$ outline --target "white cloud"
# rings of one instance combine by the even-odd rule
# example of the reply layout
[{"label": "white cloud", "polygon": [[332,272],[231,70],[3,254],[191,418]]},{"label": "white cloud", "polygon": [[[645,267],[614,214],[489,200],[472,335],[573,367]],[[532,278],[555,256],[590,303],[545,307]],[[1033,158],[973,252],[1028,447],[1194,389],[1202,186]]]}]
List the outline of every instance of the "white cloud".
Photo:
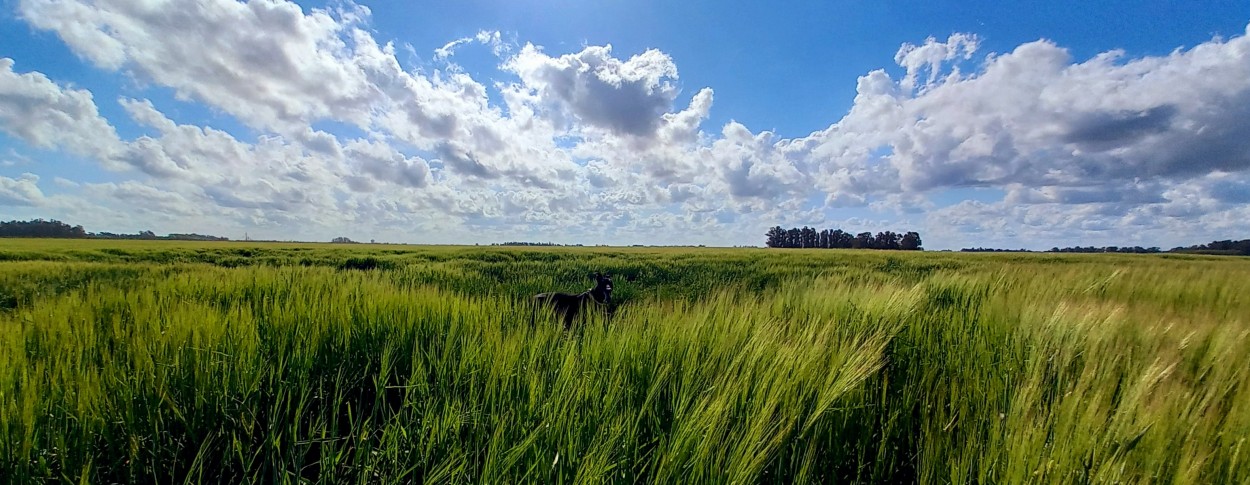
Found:
[{"label": "white cloud", "polygon": [[367,126],[373,99],[378,97],[357,54],[356,25],[368,18],[367,8],[351,5],[335,10],[314,9],[305,14],[297,4],[281,1],[255,1],[213,0],[198,2],[169,2],[20,0],[20,16],[38,28],[55,31],[74,51],[103,69],[131,71],[139,79],[171,87],[182,98],[208,102],[256,126],[286,131],[321,118],[344,120]]},{"label": "white cloud", "polygon": [[[174,88],[180,97],[200,101],[233,115],[250,126],[294,138],[306,138],[309,148],[331,148],[324,138],[311,133],[309,126],[317,120],[333,120],[387,133],[398,140],[445,156],[450,164],[480,178],[508,177],[516,181],[549,180],[570,167],[556,155],[546,129],[531,119],[502,117],[500,108],[489,106],[485,86],[454,69],[423,74],[405,71],[396,59],[393,44],[380,45],[363,27],[370,14],[367,8],[348,3],[343,8],[303,10],[291,2],[214,0],[187,5],[174,3],[142,4],[117,0],[98,2],[23,0],[20,7],[23,17],[34,26],[56,32],[77,53],[106,69],[124,69],[140,80]],[[165,177],[174,174],[173,166],[146,150],[126,155],[129,163]],[[482,31],[473,40],[490,46],[500,56],[509,49],[498,32]],[[447,46],[448,55],[459,41]]]},{"label": "white cloud", "polygon": [[714,143],[710,151],[731,195],[740,199],[758,199],[770,201],[786,194],[801,195],[811,188],[805,173],[801,170],[800,161],[789,159],[784,149],[780,149],[772,134],[768,132],[753,134],[744,126],[732,121],[724,127],[721,139]]},{"label": "white cloud", "polygon": [[[895,55],[895,62],[906,69],[907,73],[901,84],[908,89],[915,86],[918,75],[924,70],[929,70],[929,77],[924,85],[933,85],[937,78],[944,63],[961,58],[965,60],[970,59],[979,46],[979,39],[974,35],[962,33],[955,33],[950,36],[946,42],[938,42],[932,37],[927,38],[924,44],[919,46],[908,43],[904,43]],[[953,73],[957,76],[958,70]]]},{"label": "white cloud", "polygon": [[79,155],[110,155],[121,147],[115,130],[98,112],[96,105],[90,92],[82,89],[65,88],[53,82],[41,73],[17,73],[13,71],[14,60],[0,57],[0,130],[10,134],[33,146],[46,149],[53,148],[63,148]]},{"label": "white cloud", "polygon": [[923,234],[931,235],[944,242],[946,247],[970,247],[974,246],[1046,249],[1052,246],[1117,246],[1130,245],[1170,247],[1195,244],[1213,240],[1245,237],[1244,218],[1250,211],[1239,188],[1250,186],[1250,174],[1214,173],[1203,177],[1140,192],[1151,196],[1140,199],[1114,199],[1078,194],[1076,200],[1068,200],[1072,195],[1048,190],[1026,189],[1035,200],[1019,201],[1020,195],[1009,195],[1005,200],[994,202],[966,201],[927,212]]},{"label": "white cloud", "polygon": [[[935,76],[916,88],[910,86],[919,65],[937,73],[941,64],[970,49],[968,36],[953,36],[947,44],[926,43],[926,47],[900,50],[899,63],[908,69],[907,77],[896,83],[880,70],[860,79],[860,93],[850,114],[818,136],[824,146],[816,151],[827,158],[826,169],[870,166],[874,150],[888,153],[879,159],[890,167],[876,188],[877,192],[920,191],[950,187],[1008,185],[1089,187],[1114,186],[1139,178],[1183,179],[1216,170],[1241,171],[1250,166],[1250,38],[1216,39],[1164,57],[1125,59],[1115,51],[1075,64],[1066,50],[1048,41],[1029,42],[1006,54],[987,56],[982,70],[964,75]],[[845,186],[841,181],[824,180],[830,190]]]},{"label": "white cloud", "polygon": [[[855,207],[921,220],[944,239],[1039,241],[1123,232],[1162,237],[1176,229],[1199,235],[1229,229],[1250,203],[1250,37],[1216,39],[1163,56],[1130,58],[1115,50],[1083,61],[1049,40],[1030,42],[1005,53],[980,54],[981,38],[967,33],[901,46],[893,60],[904,73],[896,79],[881,69],[859,77],[855,101],[846,116],[809,136],[787,139],[731,121],[705,132],[713,104],[713,89],[702,88],[685,101],[674,59],[657,49],[617,57],[608,44],[557,55],[529,43],[513,52],[500,32],[485,30],[436,48],[433,66],[405,70],[390,42],[380,42],[369,32],[369,9],[349,3],[337,8],[305,10],[290,2],[211,0],[192,5],[120,1],[20,0],[20,15],[33,26],[55,32],[75,53],[100,68],[125,72],[137,81],[172,88],[178,96],[229,114],[261,134],[247,143],[223,129],[174,122],[148,100],[120,100],[128,116],[152,134],[125,141],[99,113],[89,91],[54,83],[41,73],[14,73],[12,60],[0,60],[0,129],[34,147],[63,149],[92,158],[111,169],[134,169],[135,180],[73,187],[117,207],[147,203],[148,215],[195,216],[225,227],[287,227],[318,235],[337,227],[410,227],[416,233],[455,237],[546,234],[557,229],[569,237],[691,237],[723,242],[726,233],[754,243],[771,224],[831,224],[899,230],[894,221],[830,219],[840,208]],[[455,50],[469,44],[488,46],[500,60],[498,77],[476,79],[454,64]],[[989,187],[1007,195],[1001,201],[959,203],[938,209],[931,196],[972,187]],[[43,197],[31,179],[5,179],[5,201],[44,201],[77,208],[64,196]],[[356,126],[364,135],[350,140],[313,127],[325,119]]]},{"label": "white cloud", "polygon": [[350,142],[346,148],[346,157],[357,165],[360,171],[373,177],[379,182],[396,184],[407,187],[420,188],[427,185],[430,174],[429,168],[425,160],[418,157],[406,158],[385,143],[362,141]]},{"label": "white cloud", "polygon": [[133,211],[140,211],[165,217],[196,217],[206,215],[205,209],[212,209],[183,194],[160,189],[137,181],[130,180],[118,183],[96,183],[82,184],[81,189],[96,200],[105,200],[115,202]]},{"label": "white cloud", "polygon": [[0,206],[32,206],[39,205],[44,198],[42,191],[36,185],[39,179],[37,175],[30,173],[24,173],[15,179],[0,176]]},{"label": "white cloud", "polygon": [[34,160],[12,148],[10,148],[0,161],[0,168],[4,168],[15,167],[21,165],[30,165],[34,163]]},{"label": "white cloud", "polygon": [[501,33],[497,31],[480,30],[476,35],[469,37],[465,37],[454,40],[435,50],[435,59],[444,60],[452,56],[457,48],[461,46],[475,41],[481,44],[490,46],[492,51],[496,56],[500,56],[507,52],[511,48],[502,39]]},{"label": "white cloud", "polygon": [[541,48],[527,43],[517,55],[506,62],[502,68],[519,76],[527,89],[535,93],[559,125],[571,125],[577,121],[620,135],[651,137],[660,125],[661,118],[670,108],[678,92],[674,82],[678,77],[676,66],[668,55],[652,48],[625,61],[612,57],[612,46],[588,46],[578,53],[552,57],[543,53]]}]

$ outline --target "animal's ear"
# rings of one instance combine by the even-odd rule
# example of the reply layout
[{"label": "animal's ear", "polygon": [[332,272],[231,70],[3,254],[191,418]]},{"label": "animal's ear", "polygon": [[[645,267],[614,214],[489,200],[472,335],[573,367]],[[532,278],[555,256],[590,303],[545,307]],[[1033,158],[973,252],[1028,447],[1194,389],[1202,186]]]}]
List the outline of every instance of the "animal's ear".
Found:
[{"label": "animal's ear", "polygon": [[588,276],[592,279],[598,280],[600,276],[600,274],[599,272],[595,272],[591,274]]}]

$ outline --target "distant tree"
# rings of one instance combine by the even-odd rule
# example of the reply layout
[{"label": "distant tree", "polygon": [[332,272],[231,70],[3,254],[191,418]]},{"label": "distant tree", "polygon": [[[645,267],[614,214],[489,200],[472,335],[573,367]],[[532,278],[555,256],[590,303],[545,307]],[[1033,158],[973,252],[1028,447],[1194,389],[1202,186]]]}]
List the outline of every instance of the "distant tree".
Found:
[{"label": "distant tree", "polygon": [[850,234],[840,229],[832,231],[830,235],[831,241],[830,248],[851,248],[853,243],[854,237]]},{"label": "distant tree", "polygon": [[879,249],[894,250],[899,249],[899,243],[901,236],[891,231],[881,231],[873,239],[872,247],[875,249]]},{"label": "distant tree", "polygon": [[766,247],[781,248],[838,248],[922,250],[920,235],[914,231],[902,234],[891,231],[883,231],[875,234],[868,232],[853,235],[840,229],[819,229],[806,226],[799,228],[784,229],[780,226],[773,226],[765,233]]},{"label": "distant tree", "polygon": [[55,220],[34,219],[29,221],[16,221],[0,222],[0,237],[50,238],[87,238],[87,232],[80,226],[74,226]]},{"label": "distant tree", "polygon": [[922,242],[920,236],[917,232],[906,232],[899,241],[899,249],[906,250],[918,250],[922,249]]},{"label": "distant tree", "polygon": [[[563,246],[565,245],[548,242],[532,242],[514,241],[510,241],[494,245],[507,246],[531,246],[554,247]],[[571,246],[581,246],[581,244],[575,244]]]},{"label": "distant tree", "polygon": [[336,237],[331,240],[331,243],[345,243],[349,244],[354,243],[356,242],[346,237]]},{"label": "distant tree", "polygon": [[228,241],[230,238],[223,237],[219,237],[208,235],[204,235],[192,233],[190,234],[172,233],[165,237],[171,240],[182,240],[205,241]]},{"label": "distant tree", "polygon": [[778,248],[785,247],[785,241],[786,231],[779,226],[771,227],[766,234],[766,245],[769,247]]},{"label": "distant tree", "polygon": [[1184,247],[1173,248],[1170,252],[1200,253],[1205,254],[1250,256],[1250,239],[1244,240],[1226,240],[1214,241],[1210,243]]},{"label": "distant tree", "polygon": [[857,249],[872,249],[873,237],[872,232],[863,232],[858,234],[857,234],[852,242],[851,247]]},{"label": "distant tree", "polygon": [[1088,246],[1088,247],[1077,246],[1063,248],[1053,247],[1047,252],[1070,253],[1107,253],[1111,252],[1120,253],[1142,253],[1149,254],[1162,252],[1158,247],[1144,248],[1139,246],[1129,247],[1119,247],[1115,246],[1101,247]]},{"label": "distant tree", "polygon": [[812,248],[816,247],[816,233],[815,229],[805,226],[800,231],[801,236],[800,247],[807,248]]}]

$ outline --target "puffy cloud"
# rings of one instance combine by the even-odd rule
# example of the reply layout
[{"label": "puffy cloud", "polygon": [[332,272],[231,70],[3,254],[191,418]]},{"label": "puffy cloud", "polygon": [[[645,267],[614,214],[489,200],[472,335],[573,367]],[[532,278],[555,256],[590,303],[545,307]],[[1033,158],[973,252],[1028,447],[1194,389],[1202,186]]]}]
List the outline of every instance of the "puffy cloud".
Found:
[{"label": "puffy cloud", "polygon": [[36,147],[45,148],[63,148],[79,155],[107,157],[120,148],[120,143],[113,127],[99,114],[91,93],[85,90],[63,87],[53,82],[41,73],[17,73],[13,71],[14,60],[0,57],[0,129]]},{"label": "puffy cloud", "polygon": [[[401,67],[390,44],[380,45],[363,27],[370,14],[367,8],[348,3],[341,8],[304,10],[292,2],[213,0],[196,4],[22,0],[21,15],[34,26],[56,32],[76,52],[102,68],[127,70],[139,80],[173,88],[181,98],[199,100],[233,115],[249,125],[304,141],[307,147],[337,156],[334,145],[308,127],[315,121],[329,119],[389,133],[397,139],[443,155],[452,166],[479,177],[508,176],[520,182],[555,178],[549,162],[562,163],[549,138],[542,144],[543,128],[526,119],[505,119],[498,108],[489,106],[486,87],[455,69],[426,75],[407,72]],[[142,142],[121,158],[150,174],[166,177],[177,173],[178,160],[165,160]],[[508,50],[499,33],[482,31],[471,40],[491,46],[500,55]],[[403,173],[410,186],[420,180],[420,162]],[[465,39],[454,41],[441,50],[443,58]],[[128,108],[135,120],[148,124],[140,110]]]},{"label": "puffy cloud", "polygon": [[173,88],[180,97],[208,102],[258,127],[290,129],[317,119],[330,118],[368,125],[371,102],[378,96],[358,55],[356,25],[370,15],[366,8],[352,5],[336,10],[314,9],[305,14],[297,4],[281,1],[256,1],[213,0],[188,3],[168,2],[20,0],[20,16],[36,27],[56,32],[74,51],[104,69],[131,71],[137,78]]},{"label": "puffy cloud", "polygon": [[545,54],[539,47],[527,43],[519,53],[504,64],[503,68],[518,75],[527,89],[532,90],[562,124],[570,124],[569,115],[592,126],[620,135],[651,137],[660,125],[661,118],[670,108],[679,91],[674,83],[678,76],[676,65],[668,55],[658,50],[651,49],[623,61],[612,56],[612,46],[588,46],[578,53],[552,57]]},{"label": "puffy cloud", "polygon": [[354,162],[362,172],[374,177],[378,182],[392,183],[408,187],[418,188],[426,186],[430,175],[430,171],[426,161],[418,157],[407,158],[384,143],[363,141],[358,140],[350,143],[345,148],[347,157],[350,162]]},{"label": "puffy cloud", "polygon": [[[916,191],[965,186],[1079,186],[1114,185],[1144,177],[1183,179],[1219,170],[1236,172],[1250,167],[1250,57],[1250,38],[1214,39],[1188,50],[1178,50],[1167,56],[1126,59],[1117,51],[1108,52],[1076,64],[1066,50],[1046,40],[1023,44],[1007,54],[987,56],[982,68],[976,73],[937,75],[944,63],[971,52],[977,44],[972,36],[953,36],[944,44],[931,40],[921,47],[904,46],[896,59],[908,74],[897,83],[880,70],[861,78],[855,105],[847,116],[818,136],[829,167],[845,168],[872,164],[872,151],[885,152],[879,159],[893,170],[878,191]],[[921,67],[931,70],[928,82],[912,86]],[[839,183],[827,180],[825,186],[838,187]]]},{"label": "puffy cloud", "polygon": [[[903,74],[874,71],[859,77],[855,101],[846,116],[808,136],[788,139],[732,121],[705,132],[715,93],[708,87],[694,93],[683,110],[676,63],[659,49],[617,57],[610,46],[589,46],[557,56],[529,43],[513,52],[499,32],[483,31],[437,48],[431,69],[407,70],[399,64],[393,44],[376,41],[368,29],[369,10],[352,4],[310,11],[281,0],[208,0],[190,6],[166,2],[19,0],[20,13],[33,26],[55,32],[79,56],[104,69],[117,70],[234,116],[261,134],[246,143],[225,130],[174,122],[146,100],[120,100],[130,119],[151,129],[149,135],[121,141],[87,91],[59,85],[40,73],[15,74],[12,60],[0,60],[0,129],[35,147],[68,149],[113,169],[135,169],[136,181],[82,185],[83,194],[120,206],[145,203],[156,212],[251,226],[320,228],[369,225],[453,235],[541,235],[557,226],[571,238],[604,235],[645,242],[659,232],[723,243],[730,233],[755,242],[761,229],[776,224],[842,224],[848,230],[900,229],[889,222],[829,218],[843,207],[921,218],[941,237],[1040,241],[1081,234],[1165,235],[1169,229],[1203,233],[1231,227],[1250,202],[1250,39],[1216,39],[1163,56],[1129,58],[1116,50],[1080,61],[1049,40],[1030,42],[1003,53],[980,54],[980,38],[963,33],[902,46],[893,59]],[[483,83],[454,64],[455,50],[471,43],[491,47],[504,80]],[[4,181],[0,200],[71,203],[60,196],[42,197],[30,176]],[[931,197],[970,187],[991,187],[1003,200],[938,206]],[[321,119],[356,125],[361,139],[344,139],[315,127]]]},{"label": "puffy cloud", "polygon": [[778,148],[770,132],[754,135],[743,125],[732,122],[724,127],[721,139],[714,143],[710,151],[732,196],[744,199],[751,198],[771,200],[788,193],[804,193],[809,187],[804,173],[795,161],[787,158],[784,151]]},{"label": "puffy cloud", "polygon": [[918,76],[925,68],[930,72],[926,85],[932,85],[940,72],[944,63],[961,58],[965,60],[970,59],[978,48],[979,40],[974,34],[956,33],[950,36],[946,42],[938,42],[932,37],[927,38],[924,44],[919,46],[908,43],[904,43],[896,54],[895,62],[906,69],[907,73],[902,83],[907,88],[914,87]]},{"label": "puffy cloud", "polygon": [[1250,210],[1239,190],[1250,185],[1250,174],[1231,174],[1218,172],[1185,181],[1150,187],[1134,184],[1112,191],[1110,196],[1092,191],[1069,192],[1067,188],[1017,188],[1003,200],[995,202],[967,200],[925,213],[925,232],[944,242],[946,247],[988,246],[1044,249],[1054,246],[1087,245],[1131,245],[1171,247],[1233,237],[1245,231],[1243,218]]},{"label": "puffy cloud", "polygon": [[34,206],[39,204],[45,197],[36,184],[40,178],[36,175],[31,173],[24,173],[15,179],[0,176],[0,206]]}]

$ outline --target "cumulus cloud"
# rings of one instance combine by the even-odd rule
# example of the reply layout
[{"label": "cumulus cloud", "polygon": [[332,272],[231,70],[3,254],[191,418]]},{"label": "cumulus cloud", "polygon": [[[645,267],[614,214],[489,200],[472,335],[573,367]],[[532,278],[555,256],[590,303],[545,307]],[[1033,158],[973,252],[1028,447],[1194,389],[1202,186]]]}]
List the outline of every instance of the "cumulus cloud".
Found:
[{"label": "cumulus cloud", "polygon": [[1074,204],[1052,203],[1016,204],[1004,201],[988,202],[969,200],[927,212],[921,227],[926,239],[934,238],[942,241],[945,247],[969,247],[974,246],[1046,249],[1052,246],[1086,245],[1101,246],[1139,245],[1144,247],[1157,246],[1167,248],[1226,238],[1244,232],[1244,217],[1250,214],[1250,206],[1243,204],[1221,204],[1187,192],[1188,188],[1168,191],[1170,198],[1162,202],[1141,205],[1106,202]]},{"label": "cumulus cloud", "polygon": [[[882,191],[919,191],[966,186],[1117,186],[1137,178],[1184,179],[1217,170],[1240,171],[1250,166],[1250,38],[1243,36],[1227,40],[1215,39],[1188,50],[1178,50],[1168,56],[1127,59],[1115,50],[1077,63],[1065,49],[1045,40],[1023,44],[1007,54],[988,54],[980,71],[937,75],[948,60],[970,53],[976,44],[972,36],[953,36],[945,44],[930,40],[922,47],[905,46],[896,59],[908,74],[897,82],[880,70],[861,78],[858,96],[850,114],[819,135],[830,167],[868,166],[873,150],[889,153],[881,158],[894,172]],[[919,67],[932,71],[927,82],[913,86]]]},{"label": "cumulus cloud", "polygon": [[367,8],[349,4],[341,9],[313,9],[307,13],[291,2],[215,0],[189,3],[168,2],[20,0],[19,9],[22,18],[38,28],[54,31],[77,53],[103,69],[131,71],[136,78],[171,87],[180,97],[207,102],[259,127],[283,129],[299,126],[317,119],[330,118],[368,125],[370,103],[378,94],[370,84],[364,61],[360,57],[356,26],[370,15]]},{"label": "cumulus cloud", "polygon": [[40,178],[36,175],[31,173],[24,173],[15,179],[0,176],[0,206],[31,206],[38,205],[45,196],[36,184]]},{"label": "cumulus cloud", "polygon": [[[909,89],[915,86],[918,75],[925,70],[929,70],[929,75],[926,85],[932,85],[941,71],[942,66],[946,63],[961,58],[965,60],[970,59],[979,46],[979,39],[975,35],[963,33],[954,33],[944,42],[939,42],[933,37],[927,38],[924,44],[918,46],[908,43],[903,44],[895,56],[895,62],[906,69],[906,75],[901,84]],[[951,74],[958,75],[957,69]]]},{"label": "cumulus cloud", "polygon": [[789,192],[801,193],[807,190],[806,176],[794,162],[786,158],[784,151],[777,149],[771,133],[752,134],[745,126],[731,121],[722,131],[722,138],[714,143],[710,151],[728,186],[730,195],[739,198],[753,198],[770,200]]},{"label": "cumulus cloud", "polygon": [[418,157],[407,158],[384,143],[363,141],[358,140],[350,143],[345,147],[347,158],[352,162],[356,163],[362,172],[373,177],[379,182],[396,184],[407,187],[419,188],[427,185],[430,172],[426,161]]},{"label": "cumulus cloud", "polygon": [[[776,224],[842,224],[888,228],[885,222],[827,218],[847,206],[923,219],[927,224],[1005,239],[1136,230],[1135,235],[1232,227],[1250,201],[1250,37],[1217,38],[1167,55],[1130,58],[1117,50],[1078,60],[1059,44],[1043,39],[1000,53],[983,53],[981,38],[967,32],[902,45],[894,57],[895,69],[870,71],[857,80],[857,94],[848,113],[806,137],[786,138],[733,121],[705,130],[715,98],[711,87],[683,94],[675,61],[657,48],[618,56],[609,44],[556,54],[530,43],[514,50],[498,31],[482,31],[434,49],[434,64],[418,70],[402,67],[391,44],[372,37],[369,9],[349,3],[313,10],[280,0],[208,0],[190,5],[112,0],[19,0],[20,16],[36,28],[54,32],[82,59],[231,115],[260,134],[246,142],[224,129],[174,122],[146,99],[120,99],[129,119],[150,129],[147,135],[122,141],[86,90],[59,84],[38,73],[16,73],[11,60],[0,59],[0,130],[34,147],[65,149],[114,169],[133,169],[137,180],[82,186],[84,194],[121,205],[146,200],[163,212],[259,225],[369,224],[443,230],[456,225],[473,226],[485,234],[523,234],[541,227],[636,238],[657,227],[682,228],[684,234],[726,234],[730,225],[755,242],[758,229]],[[476,79],[454,64],[455,51],[469,44],[488,46],[500,60],[498,79]],[[11,205],[47,201],[29,174],[1,180],[0,200]],[[985,186],[1005,195],[998,201],[935,204],[931,196]],[[341,138],[320,128],[323,119],[356,126],[359,139]]]},{"label": "cumulus cloud", "polygon": [[619,135],[652,136],[660,124],[661,118],[670,108],[678,92],[675,82],[678,77],[676,65],[668,55],[653,48],[624,61],[612,56],[612,46],[587,46],[579,53],[550,57],[533,44],[526,44],[517,55],[506,62],[502,68],[519,76],[526,88],[533,91],[554,116],[568,124],[570,116],[591,125]]},{"label": "cumulus cloud", "polygon": [[[139,80],[173,88],[181,98],[204,102],[254,127],[304,141],[309,148],[332,151],[335,147],[308,127],[318,120],[333,120],[383,132],[423,150],[452,154],[466,174],[487,177],[503,174],[519,180],[545,180],[551,171],[541,166],[552,157],[536,158],[531,146],[541,151],[552,142],[539,143],[545,129],[532,120],[514,117],[506,120],[498,107],[489,106],[486,86],[455,69],[420,74],[402,69],[391,43],[379,44],[365,28],[371,14],[367,8],[349,3],[333,9],[304,9],[292,2],[213,0],[196,4],[22,0],[19,6],[22,17],[36,27],[56,32],[72,50],[101,68],[126,71]],[[177,162],[163,160],[149,148],[126,154],[127,162],[155,175],[173,176]],[[509,50],[499,33],[482,31],[470,40],[456,40],[439,50],[444,58],[460,43],[473,41],[488,45],[500,56]],[[503,147],[503,139],[516,140],[515,147]],[[414,182],[420,168],[412,169],[409,179]]]},{"label": "cumulus cloud", "polygon": [[99,114],[91,93],[85,90],[63,87],[55,83],[41,73],[17,73],[13,71],[14,60],[0,57],[0,130],[39,148],[64,148],[76,154],[89,156],[100,155],[107,156],[120,148],[116,130]]}]

